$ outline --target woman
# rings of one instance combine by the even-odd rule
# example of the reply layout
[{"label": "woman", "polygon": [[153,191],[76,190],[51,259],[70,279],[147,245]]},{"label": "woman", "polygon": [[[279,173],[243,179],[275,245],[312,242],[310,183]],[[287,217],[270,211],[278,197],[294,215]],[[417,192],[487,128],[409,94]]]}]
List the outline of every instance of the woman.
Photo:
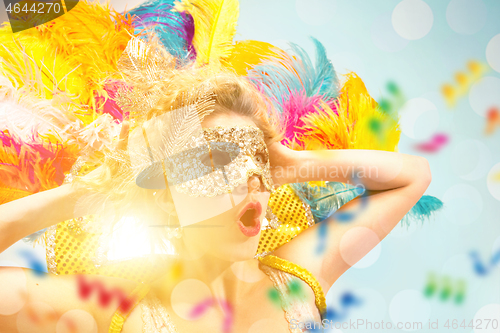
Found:
[{"label": "woman", "polygon": [[[424,158],[393,152],[362,150],[338,150],[294,151],[279,143],[279,133],[267,118],[266,105],[260,94],[243,79],[231,74],[208,74],[198,71],[176,71],[158,91],[164,92],[146,117],[136,117],[132,129],[147,128],[147,121],[206,99],[207,103],[196,109],[203,132],[202,142],[212,147],[211,154],[201,154],[198,161],[213,168],[210,174],[201,172],[186,180],[175,181],[175,165],[166,165],[160,176],[146,173],[146,177],[162,179],[170,185],[140,182],[144,164],[132,162],[142,147],[134,133],[146,133],[148,149],[160,151],[166,148],[160,144],[155,148],[155,131],[129,131],[129,125],[124,123],[115,154],[109,154],[106,164],[73,183],[0,205],[0,247],[2,251],[24,236],[62,221],[97,212],[95,202],[105,198],[114,203],[117,220],[128,214],[133,214],[160,233],[158,226],[183,227],[180,239],[170,239],[176,250],[176,258],[165,262],[164,269],[171,272],[177,262],[184,268],[174,277],[164,275],[147,286],[112,277],[98,277],[103,289],[118,288],[130,297],[132,305],[125,307],[115,299],[105,305],[96,297],[82,297],[82,286],[97,279],[86,277],[86,282],[77,276],[37,276],[17,268],[1,268],[0,285],[11,285],[13,301],[0,307],[0,326],[3,332],[15,332],[19,329],[37,331],[56,326],[63,331],[92,331],[92,315],[99,332],[148,332],[248,332],[301,332],[292,323],[321,320],[325,310],[321,298],[341,275],[380,242],[418,201],[429,185],[431,178],[428,162]],[[356,170],[356,182],[366,188],[366,197],[359,197],[342,206],[332,217],[308,228],[258,261],[254,258],[262,231],[270,193],[273,189],[286,184],[314,181],[352,183],[352,170]],[[242,168],[244,177],[227,179],[220,186],[223,190],[191,195],[182,192],[182,187],[196,189],[200,179],[212,177],[218,165],[223,169]],[[209,145],[214,142],[237,143],[239,151],[236,157],[217,149]],[[269,301],[269,292],[274,286],[280,292],[283,309]],[[303,292],[299,298],[286,298],[287,288],[293,282]],[[328,231],[321,241],[324,245],[322,251],[317,251],[319,227],[328,223]],[[251,279],[241,279],[234,269],[237,262]],[[334,217],[351,213],[350,223],[339,223]],[[193,208],[203,204],[213,208],[211,212],[199,209],[192,215]],[[168,161],[169,153],[162,156],[148,162]],[[230,204],[224,205],[218,199],[228,196]],[[243,156],[249,162],[243,166],[237,159]],[[244,133],[238,136],[233,133],[238,127]],[[104,206],[98,213],[109,211],[109,206]],[[117,156],[125,156],[131,160],[121,161]],[[188,171],[195,164],[182,166]],[[44,321],[39,318],[58,318]]]},{"label": "woman", "polygon": [[[300,48],[291,56],[263,42],[245,41],[232,44],[239,9],[236,1],[185,1],[175,6],[168,1],[151,1],[131,11],[137,16],[127,17],[97,3],[80,2],[72,10],[47,25],[17,33],[15,40],[8,32],[0,36],[7,46],[1,55],[2,90],[11,81],[6,97],[38,88],[39,95],[29,107],[51,104],[59,108],[38,112],[44,116],[56,114],[49,127],[69,141],[84,142],[106,156],[105,163],[88,173],[94,167],[88,162],[71,183],[0,205],[0,252],[25,236],[47,227],[47,256],[50,275],[41,276],[19,268],[0,268],[0,295],[9,300],[0,304],[0,326],[3,332],[81,332],[171,332],[300,332],[305,323],[327,318],[324,297],[338,277],[379,243],[417,202],[429,184],[430,174],[426,159],[392,152],[346,149],[363,147],[369,149],[394,150],[398,140],[397,122],[392,121],[388,134],[367,134],[363,125],[383,118],[359,78],[351,75],[339,93],[336,75],[322,45],[316,41],[318,63],[315,67]],[[92,127],[96,114],[112,115],[115,122],[122,122],[119,144],[111,145],[104,135],[88,135],[71,128],[75,117]],[[134,40],[142,26],[153,27],[168,51],[152,52],[148,62],[140,58],[146,49]],[[14,176],[15,194],[32,193],[59,185],[47,161],[37,160],[34,174],[55,181],[29,190]],[[354,183],[367,189],[362,197],[357,188],[348,189],[345,199],[336,190],[335,184]],[[288,118],[284,131],[272,115],[276,108]],[[124,58],[117,60],[127,44]],[[276,61],[265,67],[265,59]],[[2,140],[9,135],[2,129]],[[32,180],[30,173],[21,180]]]}]

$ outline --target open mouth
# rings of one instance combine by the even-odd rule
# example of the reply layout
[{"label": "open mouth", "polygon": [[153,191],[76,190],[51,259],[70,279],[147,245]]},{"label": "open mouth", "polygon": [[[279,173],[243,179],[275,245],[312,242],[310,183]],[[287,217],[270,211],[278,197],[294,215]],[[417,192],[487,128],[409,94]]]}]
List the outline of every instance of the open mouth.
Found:
[{"label": "open mouth", "polygon": [[244,225],[244,226],[248,227],[253,226],[254,222],[254,219],[259,216],[257,215],[256,217],[256,210],[252,208],[250,208],[244,213],[240,219]]},{"label": "open mouth", "polygon": [[261,226],[259,218],[262,212],[262,208],[260,202],[250,202],[243,208],[239,215],[238,224],[240,230],[245,236],[250,237],[256,236],[259,232]]}]

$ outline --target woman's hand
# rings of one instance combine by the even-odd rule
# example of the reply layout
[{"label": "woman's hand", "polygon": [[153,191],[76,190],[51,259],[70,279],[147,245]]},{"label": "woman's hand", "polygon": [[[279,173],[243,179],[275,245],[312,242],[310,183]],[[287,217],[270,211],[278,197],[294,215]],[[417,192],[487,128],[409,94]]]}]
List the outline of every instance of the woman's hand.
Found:
[{"label": "woman's hand", "polygon": [[279,142],[276,142],[268,147],[272,178],[274,183],[279,186],[292,182],[293,182],[293,178],[288,176],[293,173],[289,169],[294,169],[298,161],[297,151],[290,149],[283,145]]}]

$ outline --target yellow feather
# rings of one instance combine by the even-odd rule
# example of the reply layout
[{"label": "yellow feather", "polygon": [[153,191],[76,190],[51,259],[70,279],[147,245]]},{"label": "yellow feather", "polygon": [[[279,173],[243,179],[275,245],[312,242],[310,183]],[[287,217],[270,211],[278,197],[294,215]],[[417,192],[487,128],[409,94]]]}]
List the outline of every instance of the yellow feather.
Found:
[{"label": "yellow feather", "polygon": [[175,4],[175,9],[180,12],[184,11],[189,13],[193,18],[195,26],[195,31],[193,39],[193,45],[197,53],[196,62],[196,66],[201,66],[208,65],[217,67],[221,64],[225,64],[226,60],[231,56],[233,48],[232,42],[236,31],[236,26],[239,13],[239,4],[237,0],[183,0]]},{"label": "yellow feather", "polygon": [[17,189],[2,187],[0,185],[0,205],[11,201],[16,200],[21,198],[33,194],[30,192]]},{"label": "yellow feather", "polygon": [[235,43],[233,51],[230,57],[225,65],[232,68],[238,75],[247,75],[247,71],[252,68],[261,63],[265,60],[270,58],[283,59],[285,52],[269,43],[252,40],[245,40],[243,41],[239,41]]},{"label": "yellow feather", "polygon": [[8,23],[0,29],[0,70],[14,83],[18,86],[38,92],[41,98],[51,99],[62,91],[66,93],[74,104],[84,105],[87,110],[79,115],[85,125],[93,121],[96,102],[96,95],[104,95],[103,82],[112,73],[116,70],[116,63],[134,32],[131,17],[126,17],[99,3],[86,0],[81,0],[72,10],[52,21],[42,25],[13,34]]},{"label": "yellow feather", "polygon": [[296,139],[292,147],[298,149],[316,150],[321,149],[366,149],[392,151],[396,151],[400,136],[399,123],[380,109],[375,101],[368,93],[361,79],[355,73],[346,74],[347,80],[342,88],[341,93],[336,103],[338,115],[325,103],[321,101],[316,113],[307,115],[302,118],[305,132]]}]

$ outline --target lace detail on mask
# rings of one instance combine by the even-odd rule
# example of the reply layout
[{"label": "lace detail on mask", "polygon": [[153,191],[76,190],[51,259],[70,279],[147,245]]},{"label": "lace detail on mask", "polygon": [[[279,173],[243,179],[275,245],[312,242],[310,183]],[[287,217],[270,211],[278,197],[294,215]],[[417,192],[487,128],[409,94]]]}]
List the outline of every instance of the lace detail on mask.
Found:
[{"label": "lace detail on mask", "polygon": [[[185,177],[188,181],[177,181],[175,187],[178,192],[196,197],[201,196],[210,197],[231,192],[237,186],[247,182],[249,176],[253,174],[260,175],[264,185],[269,191],[273,191],[273,183],[270,170],[269,155],[264,139],[264,134],[258,127],[246,126],[224,127],[204,128],[204,138],[200,138],[197,145],[202,144],[202,139],[215,146],[219,145],[219,150],[225,150],[228,155],[227,159],[232,162],[220,166],[212,172],[202,168],[209,168],[191,156],[191,152],[187,151],[180,155],[182,163],[175,161],[185,169],[177,171],[172,175],[174,179]],[[204,175],[193,180],[191,173]],[[237,150],[239,155],[234,156]],[[194,170],[189,170],[192,166]]]},{"label": "lace detail on mask", "polygon": [[[316,322],[320,322],[321,320],[320,314],[318,310],[314,310],[310,304],[304,300],[293,296],[290,291],[289,285],[296,279],[293,275],[287,273],[260,263],[259,262],[259,267],[270,279],[273,283],[275,288],[278,292],[281,300],[281,306],[285,313],[285,318],[288,323],[295,322],[302,322],[304,323],[312,321]],[[289,325],[290,333],[302,333],[308,331],[305,329],[303,330],[299,328],[291,328],[293,325]]]},{"label": "lace detail on mask", "polygon": [[178,332],[175,326],[171,321],[170,317],[158,298],[150,293],[141,303],[143,327],[142,333],[176,333]]}]

